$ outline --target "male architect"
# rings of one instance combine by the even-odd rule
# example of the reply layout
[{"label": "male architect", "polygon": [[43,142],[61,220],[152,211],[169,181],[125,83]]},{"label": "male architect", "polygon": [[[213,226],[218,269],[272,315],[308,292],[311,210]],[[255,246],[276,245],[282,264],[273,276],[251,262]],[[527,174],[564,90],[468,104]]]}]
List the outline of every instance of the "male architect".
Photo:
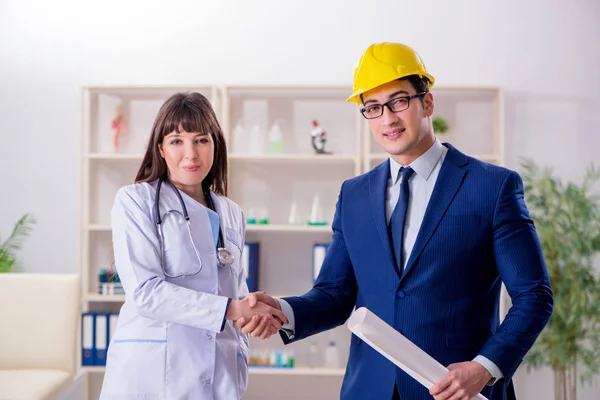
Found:
[{"label": "male architect", "polygon": [[[353,334],[341,394],[341,400],[392,399],[415,400],[469,400],[480,392],[490,400],[515,399],[512,375],[550,318],[553,307],[553,295],[535,228],[524,201],[522,180],[516,172],[469,157],[451,145],[437,141],[432,128],[434,98],[430,91],[435,81],[416,52],[404,44],[382,43],[369,46],[354,70],[354,92],[348,100],[361,105],[361,113],[368,121],[375,140],[390,155],[389,159],[363,175],[345,181],[341,188],[332,225],[333,237],[314,288],[302,296],[275,300],[263,293],[252,294],[253,299],[280,306],[291,323],[282,326],[281,335],[286,344],[343,324],[355,307],[366,307],[449,369],[449,373],[429,391]],[[499,324],[499,302],[502,281],[506,286],[513,304],[503,322]],[[258,335],[263,334],[263,326],[254,320],[245,324],[243,330]]]}]

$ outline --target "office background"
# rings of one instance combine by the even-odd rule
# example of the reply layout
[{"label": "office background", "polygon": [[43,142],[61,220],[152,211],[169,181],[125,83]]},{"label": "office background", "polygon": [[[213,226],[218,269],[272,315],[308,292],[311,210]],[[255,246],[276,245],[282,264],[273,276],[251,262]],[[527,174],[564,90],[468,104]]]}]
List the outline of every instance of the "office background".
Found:
[{"label": "office background", "polygon": [[[82,87],[102,85],[351,85],[353,67],[366,46],[377,41],[401,41],[418,50],[439,85],[489,85],[502,87],[504,94],[505,166],[518,169],[519,156],[531,157],[540,164],[554,167],[561,178],[578,180],[590,161],[600,161],[600,94],[600,2],[593,0],[509,0],[501,2],[469,0],[451,1],[285,1],[267,0],[245,1],[78,1],[0,0],[0,171],[3,187],[0,206],[0,237],[6,237],[15,221],[26,212],[34,213],[38,221],[19,255],[26,272],[77,273],[80,260],[80,195],[82,123]],[[548,369],[528,373],[522,369],[516,379],[519,399],[552,399],[552,374]],[[579,399],[590,400],[600,397],[598,385],[581,389]]]}]

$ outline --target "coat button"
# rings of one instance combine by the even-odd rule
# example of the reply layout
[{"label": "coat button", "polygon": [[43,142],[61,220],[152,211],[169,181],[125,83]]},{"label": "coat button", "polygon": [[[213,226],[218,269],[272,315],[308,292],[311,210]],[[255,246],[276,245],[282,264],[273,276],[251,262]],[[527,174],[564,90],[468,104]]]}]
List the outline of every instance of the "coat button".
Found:
[{"label": "coat button", "polygon": [[210,385],[211,384],[211,380],[210,379],[206,379],[204,383],[207,385]]},{"label": "coat button", "polygon": [[404,291],[400,291],[396,292],[396,297],[399,299],[403,299],[405,296],[406,295]]},{"label": "coat button", "polygon": [[209,340],[214,340],[214,336],[210,333],[207,333],[206,336]]}]

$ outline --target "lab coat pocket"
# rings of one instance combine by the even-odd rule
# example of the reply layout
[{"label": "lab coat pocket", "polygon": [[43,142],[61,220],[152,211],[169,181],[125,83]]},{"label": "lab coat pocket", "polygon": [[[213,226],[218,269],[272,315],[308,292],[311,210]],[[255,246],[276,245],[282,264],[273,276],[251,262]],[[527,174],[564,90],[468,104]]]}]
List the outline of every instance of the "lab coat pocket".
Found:
[{"label": "lab coat pocket", "polygon": [[241,272],[241,259],[242,248],[243,244],[241,235],[235,230],[230,228],[226,228],[226,240],[225,246],[231,253],[234,257],[234,261],[231,267],[231,272],[235,275],[239,275]]},{"label": "lab coat pocket", "polygon": [[116,339],[110,344],[108,352],[108,359],[101,398],[111,399],[126,395],[144,396],[144,398],[161,399],[165,398],[166,340],[134,339]]}]

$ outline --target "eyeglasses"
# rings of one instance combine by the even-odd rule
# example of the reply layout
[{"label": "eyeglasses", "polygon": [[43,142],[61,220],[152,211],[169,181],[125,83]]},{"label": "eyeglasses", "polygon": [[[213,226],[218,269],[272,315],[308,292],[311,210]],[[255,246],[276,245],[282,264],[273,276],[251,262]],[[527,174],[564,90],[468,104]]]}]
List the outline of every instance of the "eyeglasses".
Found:
[{"label": "eyeglasses", "polygon": [[425,95],[428,91],[424,91],[413,95],[398,97],[392,99],[385,103],[381,104],[370,104],[360,109],[360,111],[366,119],[372,119],[380,117],[383,113],[385,107],[387,106],[390,111],[394,113],[400,112],[405,110],[409,108],[410,102],[411,99]]}]

